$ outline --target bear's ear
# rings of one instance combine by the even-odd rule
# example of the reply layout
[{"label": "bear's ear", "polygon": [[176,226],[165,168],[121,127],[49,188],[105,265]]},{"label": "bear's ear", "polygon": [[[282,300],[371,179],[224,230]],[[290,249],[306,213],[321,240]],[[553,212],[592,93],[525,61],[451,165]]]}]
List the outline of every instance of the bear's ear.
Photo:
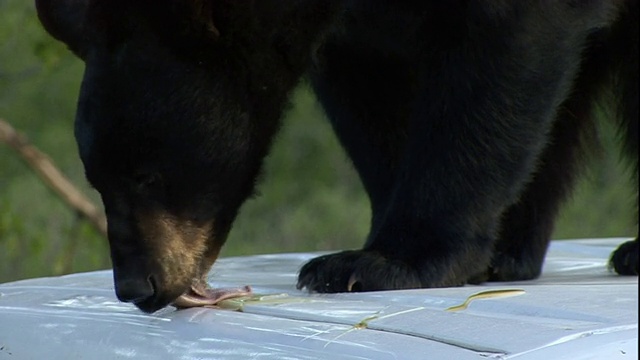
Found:
[{"label": "bear's ear", "polygon": [[214,15],[213,4],[213,0],[190,0],[190,7],[191,5],[193,19],[204,27],[211,38],[215,39],[219,38],[220,34],[219,30],[215,25],[213,15]]},{"label": "bear's ear", "polygon": [[85,20],[85,15],[92,0],[36,0],[36,7],[39,19],[46,31],[50,33],[55,38],[65,43],[72,49],[76,48],[80,43],[83,37],[83,31]]}]

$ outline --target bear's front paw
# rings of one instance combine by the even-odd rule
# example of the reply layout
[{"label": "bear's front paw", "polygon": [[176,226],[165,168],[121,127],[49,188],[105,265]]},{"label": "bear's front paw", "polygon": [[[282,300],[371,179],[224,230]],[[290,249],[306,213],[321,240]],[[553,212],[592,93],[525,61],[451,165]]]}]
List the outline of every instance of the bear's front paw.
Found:
[{"label": "bear's front paw", "polygon": [[310,291],[322,293],[355,292],[419,288],[463,285],[464,281],[451,280],[450,274],[442,273],[434,270],[438,267],[431,267],[431,272],[424,268],[413,266],[405,261],[391,258],[375,251],[358,250],[356,251],[347,251],[323,256],[313,259],[303,266],[300,272],[297,287],[299,289],[305,288]]},{"label": "bear's front paw", "polygon": [[624,243],[617,248],[613,253],[610,260],[610,265],[619,275],[638,275],[638,264],[639,260],[638,243],[637,237],[635,240]]},{"label": "bear's front paw", "polygon": [[376,252],[359,250],[357,251],[347,251],[318,257],[305,264],[300,271],[297,287],[299,289],[305,288],[309,290],[322,293],[353,292],[416,288],[422,287],[417,271],[401,261],[388,259]]}]

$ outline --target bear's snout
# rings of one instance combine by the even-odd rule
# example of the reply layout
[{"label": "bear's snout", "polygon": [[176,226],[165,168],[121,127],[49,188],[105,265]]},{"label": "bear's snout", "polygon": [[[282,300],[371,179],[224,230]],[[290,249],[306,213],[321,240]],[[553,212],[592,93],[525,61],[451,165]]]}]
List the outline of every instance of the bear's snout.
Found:
[{"label": "bear's snout", "polygon": [[124,262],[125,266],[114,266],[114,280],[116,297],[123,302],[131,303],[144,312],[151,313],[156,311],[168,305],[179,296],[189,289],[192,280],[190,276],[168,278],[166,269],[152,267],[136,266],[131,266],[137,262],[136,261]]},{"label": "bear's snout", "polygon": [[128,302],[136,304],[149,300],[155,295],[154,283],[152,274],[147,276],[129,277],[121,279],[115,279],[115,289],[117,298],[123,302]]}]

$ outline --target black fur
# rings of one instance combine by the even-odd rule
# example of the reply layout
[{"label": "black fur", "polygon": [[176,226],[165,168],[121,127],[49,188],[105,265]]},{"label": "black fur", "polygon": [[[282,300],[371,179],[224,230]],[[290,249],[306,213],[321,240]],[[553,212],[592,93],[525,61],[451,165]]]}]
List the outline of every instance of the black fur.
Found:
[{"label": "black fur", "polygon": [[[638,9],[636,0],[492,1],[459,0],[443,2],[343,0],[201,0],[123,1],[37,0],[39,15],[48,32],[66,44],[87,63],[76,119],[76,135],[89,182],[102,194],[109,222],[109,237],[118,297],[150,312],[167,305],[194,282],[202,279],[217,256],[241,204],[249,196],[292,89],[306,72],[339,138],[360,175],[371,200],[373,215],[370,233],[362,250],[348,251],[314,259],[301,269],[298,287],[321,292],[359,291],[460,285],[471,281],[532,279],[539,275],[559,205],[567,196],[579,171],[585,143],[593,131],[593,105],[607,89],[613,90],[627,153],[637,162]],[[620,248],[611,260],[618,273],[637,273],[637,240]]]}]

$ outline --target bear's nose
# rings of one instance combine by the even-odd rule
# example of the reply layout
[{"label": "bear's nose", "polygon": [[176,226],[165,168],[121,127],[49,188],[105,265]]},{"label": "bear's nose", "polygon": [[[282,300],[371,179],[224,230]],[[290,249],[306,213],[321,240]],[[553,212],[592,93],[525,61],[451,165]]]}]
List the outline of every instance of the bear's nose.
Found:
[{"label": "bear's nose", "polygon": [[139,303],[153,297],[155,292],[153,284],[153,280],[151,275],[145,277],[127,278],[115,280],[115,289],[117,297],[121,302]]}]

